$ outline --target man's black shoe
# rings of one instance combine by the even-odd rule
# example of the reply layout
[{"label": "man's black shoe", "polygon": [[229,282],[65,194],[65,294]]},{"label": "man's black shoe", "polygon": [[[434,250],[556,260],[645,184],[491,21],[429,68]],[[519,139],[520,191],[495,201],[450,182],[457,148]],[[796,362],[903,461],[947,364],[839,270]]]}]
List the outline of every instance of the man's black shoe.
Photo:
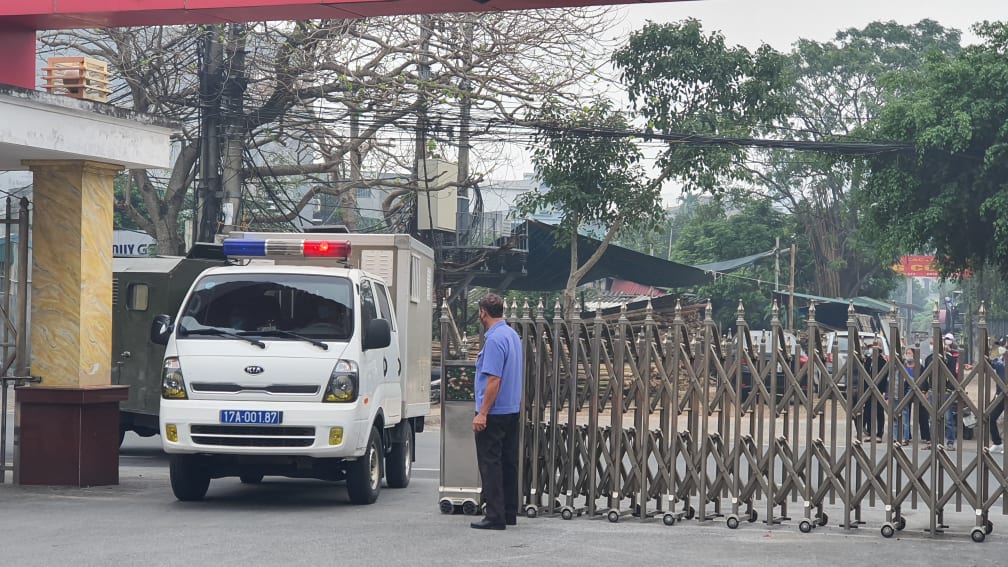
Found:
[{"label": "man's black shoe", "polygon": [[516,517],[508,517],[505,522],[507,526],[515,526],[517,523]]},{"label": "man's black shoe", "polygon": [[495,530],[505,530],[505,524],[494,523],[490,521],[486,518],[484,518],[477,522],[473,522],[469,525],[474,529]]}]

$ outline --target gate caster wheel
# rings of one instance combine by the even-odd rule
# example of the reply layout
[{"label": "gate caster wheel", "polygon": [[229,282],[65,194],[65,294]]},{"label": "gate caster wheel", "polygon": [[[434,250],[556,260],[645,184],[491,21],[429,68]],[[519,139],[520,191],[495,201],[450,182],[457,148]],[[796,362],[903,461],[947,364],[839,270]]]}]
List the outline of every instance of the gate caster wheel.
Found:
[{"label": "gate caster wheel", "polygon": [[694,518],[696,514],[696,510],[691,506],[689,506],[685,511],[685,516],[684,514],[685,519],[692,519]]},{"label": "gate caster wheel", "polygon": [[989,520],[985,520],[983,528],[985,532],[985,534],[989,534],[992,533],[993,529],[993,525],[991,521]]},{"label": "gate caster wheel", "polygon": [[610,510],[607,514],[607,518],[609,522],[613,523],[617,523],[619,520],[620,515],[617,511],[613,510]]},{"label": "gate caster wheel", "polygon": [[446,499],[439,500],[439,509],[442,514],[451,514],[454,510],[454,506],[451,501]]},{"label": "gate caster wheel", "polygon": [[734,515],[728,515],[726,522],[728,528],[733,530],[738,528],[739,524],[739,518]]},{"label": "gate caster wheel", "polygon": [[897,521],[895,526],[897,531],[901,531],[905,529],[906,525],[906,521],[905,517],[900,516],[897,520]]},{"label": "gate caster wheel", "polygon": [[561,515],[562,519],[567,520],[571,520],[574,515],[573,509],[569,507],[565,506],[561,511]]},{"label": "gate caster wheel", "polygon": [[976,527],[971,530],[971,538],[974,542],[978,543],[982,543],[985,539],[986,535],[984,529],[980,527]]},{"label": "gate caster wheel", "polygon": [[895,534],[895,530],[894,526],[890,523],[885,523],[881,528],[881,533],[883,537],[887,538],[891,538]]},{"label": "gate caster wheel", "polygon": [[478,514],[479,508],[475,501],[471,500],[466,500],[462,505],[462,510],[463,514],[468,515],[473,515]]},{"label": "gate caster wheel", "polygon": [[820,526],[826,526],[828,522],[828,514],[824,513],[823,513],[817,517],[817,524]]},{"label": "gate caster wheel", "polygon": [[664,525],[668,526],[672,526],[674,525],[676,520],[674,515],[668,513],[663,515],[663,521]]},{"label": "gate caster wheel", "polygon": [[747,521],[750,523],[755,523],[758,519],[758,512],[755,510],[751,510],[748,515]]},{"label": "gate caster wheel", "polygon": [[530,505],[525,507],[525,514],[527,518],[536,518],[538,513],[538,509],[534,506]]},{"label": "gate caster wheel", "polygon": [[807,520],[802,520],[799,524],[799,529],[801,533],[809,533],[813,530],[813,525],[811,521]]}]

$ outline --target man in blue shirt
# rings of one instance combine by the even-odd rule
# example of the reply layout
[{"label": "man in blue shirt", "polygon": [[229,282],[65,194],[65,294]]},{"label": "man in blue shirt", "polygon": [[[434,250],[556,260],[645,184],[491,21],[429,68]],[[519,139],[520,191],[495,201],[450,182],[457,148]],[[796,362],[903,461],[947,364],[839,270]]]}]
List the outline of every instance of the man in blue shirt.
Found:
[{"label": "man in blue shirt", "polygon": [[518,505],[518,458],[519,416],[522,398],[523,364],[522,345],[517,333],[503,319],[503,299],[492,292],[479,301],[479,319],[486,329],[484,346],[477,358],[475,384],[476,414],[473,421],[478,464],[482,482],[483,496],[486,506],[486,515],[481,521],[470,523],[473,529],[503,530],[507,525],[516,525]]}]

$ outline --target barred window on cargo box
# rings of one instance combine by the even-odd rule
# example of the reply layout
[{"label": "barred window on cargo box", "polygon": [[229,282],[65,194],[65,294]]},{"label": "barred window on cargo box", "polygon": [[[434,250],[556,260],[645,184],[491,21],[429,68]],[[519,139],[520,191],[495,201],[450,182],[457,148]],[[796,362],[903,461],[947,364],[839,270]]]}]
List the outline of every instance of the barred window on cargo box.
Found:
[{"label": "barred window on cargo box", "polygon": [[421,273],[420,275],[420,258],[414,255],[411,255],[410,272],[410,301],[413,303],[419,303],[420,299]]}]

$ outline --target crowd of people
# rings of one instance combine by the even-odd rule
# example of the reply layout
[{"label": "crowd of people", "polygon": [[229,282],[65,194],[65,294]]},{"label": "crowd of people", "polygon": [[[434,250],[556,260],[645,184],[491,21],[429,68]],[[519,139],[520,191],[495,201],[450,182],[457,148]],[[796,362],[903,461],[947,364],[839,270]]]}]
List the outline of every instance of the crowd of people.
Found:
[{"label": "crowd of people", "polygon": [[[944,432],[938,432],[938,444],[948,450],[956,449],[961,394],[956,394],[957,381],[962,378],[964,369],[960,361],[960,349],[952,333],[946,333],[942,339],[942,348],[936,350],[932,341],[930,353],[921,362],[914,348],[907,348],[902,354],[902,362],[905,366],[906,377],[900,377],[901,387],[890,388],[889,375],[882,377],[874,386],[887,398],[891,395],[895,410],[892,431],[894,442],[899,445],[909,445],[914,436],[913,420],[915,416],[921,449],[932,449],[932,426],[934,422],[928,408],[933,404],[944,405]],[[865,441],[883,441],[886,416],[881,398],[871,395],[865,403],[861,417]],[[884,362],[881,358],[879,344],[870,342],[862,347],[863,363],[867,376],[875,376]],[[1005,354],[1008,341],[1008,337],[997,341],[987,357],[1002,383],[1005,378]],[[1006,404],[1000,403],[990,417],[989,424],[992,444],[988,450],[993,454],[1003,453],[1002,438],[998,423]],[[940,373],[927,371],[936,359],[950,370],[938,379]],[[922,403],[919,396],[910,396],[915,390],[910,383],[916,384],[918,390],[927,396],[928,404]],[[862,380],[863,392],[872,387],[871,381]],[[994,382],[995,396],[1003,391],[1000,383]]]}]

